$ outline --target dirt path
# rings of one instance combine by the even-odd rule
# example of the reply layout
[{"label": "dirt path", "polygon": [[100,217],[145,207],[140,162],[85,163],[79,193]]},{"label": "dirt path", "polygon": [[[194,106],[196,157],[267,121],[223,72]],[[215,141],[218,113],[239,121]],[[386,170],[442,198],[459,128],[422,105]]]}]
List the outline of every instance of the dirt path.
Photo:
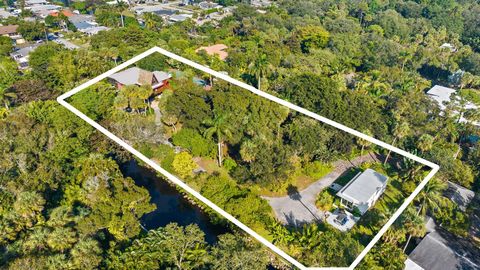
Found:
[{"label": "dirt path", "polygon": [[155,116],[155,123],[157,126],[161,126],[162,124],[161,118],[162,116],[161,112],[159,108],[159,104],[158,100],[153,100],[151,104],[151,108],[154,110]]},{"label": "dirt path", "polygon": [[323,218],[323,214],[315,205],[316,197],[323,189],[327,188],[341,175],[349,169],[365,162],[374,162],[378,161],[375,156],[367,154],[366,155],[353,159],[352,162],[343,160],[338,161],[333,164],[335,169],[325,176],[313,183],[303,190],[298,192],[295,196],[271,197],[261,197],[266,199],[274,211],[278,220],[285,224],[299,226],[305,223],[309,223]]}]

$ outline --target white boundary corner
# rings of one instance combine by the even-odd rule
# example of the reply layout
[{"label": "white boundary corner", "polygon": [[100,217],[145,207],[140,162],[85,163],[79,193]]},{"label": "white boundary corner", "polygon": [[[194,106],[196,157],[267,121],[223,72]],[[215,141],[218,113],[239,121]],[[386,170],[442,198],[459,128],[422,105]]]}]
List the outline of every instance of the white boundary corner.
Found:
[{"label": "white boundary corner", "polygon": [[[78,116],[141,160],[166,177],[172,182],[191,194],[269,248],[274,252],[286,260],[300,269],[305,270],[344,269],[353,270],[406,208],[412,202],[414,198],[434,175],[440,170],[438,165],[391,145],[367,135],[334,121],[324,117],[267,93],[259,90],[252,86],[242,82],[197,63],[158,47],[153,47],[108,71],[85,83],[65,93],[56,99],[59,103]],[[414,191],[396,211],[393,215],[373,238],[372,240],[359,255],[349,267],[306,267],[241,222],[193,189],[178,178],[164,169],[115,135],[65,101],[66,99],[117,72],[156,52],[159,53],[190,66],[210,74],[254,93],[269,100],[284,106],[356,136],[401,155],[416,161],[432,169],[428,174],[421,182]]]}]

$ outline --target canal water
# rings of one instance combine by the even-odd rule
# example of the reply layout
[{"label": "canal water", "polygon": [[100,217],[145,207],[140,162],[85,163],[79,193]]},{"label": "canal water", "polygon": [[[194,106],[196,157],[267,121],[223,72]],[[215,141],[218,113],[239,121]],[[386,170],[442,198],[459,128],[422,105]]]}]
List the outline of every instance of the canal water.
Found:
[{"label": "canal water", "polygon": [[144,215],[141,219],[142,225],[149,230],[164,226],[170,223],[174,222],[184,226],[191,224],[197,224],[205,234],[205,239],[208,243],[212,244],[216,242],[219,235],[230,232],[229,228],[211,223],[207,214],[203,212],[200,208],[192,204],[186,199],[173,187],[162,178],[157,176],[154,170],[147,167],[140,166],[134,159],[120,166],[124,175],[132,178],[136,184],[145,188],[149,191],[151,198],[151,203],[155,204],[157,208],[155,211]]}]

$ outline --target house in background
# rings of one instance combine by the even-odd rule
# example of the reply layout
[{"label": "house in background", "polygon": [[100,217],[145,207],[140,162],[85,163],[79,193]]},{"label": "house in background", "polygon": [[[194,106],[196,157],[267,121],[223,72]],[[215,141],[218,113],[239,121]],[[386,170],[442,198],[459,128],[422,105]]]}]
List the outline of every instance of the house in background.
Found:
[{"label": "house in background", "polygon": [[154,71],[152,72],[141,69],[137,67],[132,67],[127,69],[109,76],[108,78],[115,84],[118,89],[123,88],[121,87],[130,85],[145,86],[151,86],[155,94],[161,93],[165,88],[169,86],[169,80],[173,77],[169,73],[161,71]]},{"label": "house in background", "polygon": [[404,262],[405,266],[404,270],[444,270],[448,269],[469,270],[480,269],[480,253],[479,249],[472,245],[472,243],[464,239],[459,238],[440,228],[438,228],[433,231],[428,233],[408,256],[407,260]]},{"label": "house in background", "polygon": [[454,183],[447,181],[448,185],[448,187],[444,194],[444,195],[452,201],[458,206],[460,210],[465,211],[470,203],[474,198],[476,194],[472,191],[466,188]]},{"label": "house in background", "polygon": [[[458,90],[442,86],[436,85],[425,93],[429,96],[435,101],[437,102],[439,107],[442,112],[447,108],[447,104],[454,103],[460,105],[459,97],[456,95]],[[480,109],[477,105],[467,101],[463,106],[463,110],[475,110]],[[480,127],[480,122],[470,121],[466,119],[463,115],[460,115],[459,121],[462,123],[468,122],[476,126]],[[459,112],[453,112],[458,115]]]},{"label": "house in background", "polygon": [[25,46],[18,48],[12,53],[10,54],[13,60],[17,62],[19,69],[23,70],[28,69],[29,65],[28,63],[29,55],[29,54],[42,44],[36,43],[38,44],[33,44]]},{"label": "house in background", "polygon": [[384,192],[387,186],[388,177],[377,172],[371,169],[369,169],[359,173],[344,186],[336,195],[341,198],[341,204],[350,210],[358,209],[361,215],[367,212],[367,210],[371,208]]}]

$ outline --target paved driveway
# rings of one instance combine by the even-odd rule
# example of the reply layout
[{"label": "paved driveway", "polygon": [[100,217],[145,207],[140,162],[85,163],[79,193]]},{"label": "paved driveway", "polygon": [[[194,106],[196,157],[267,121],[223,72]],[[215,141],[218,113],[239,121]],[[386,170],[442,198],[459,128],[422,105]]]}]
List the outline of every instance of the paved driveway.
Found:
[{"label": "paved driveway", "polygon": [[350,162],[342,160],[338,161],[333,164],[335,169],[330,173],[313,183],[305,189],[292,196],[276,197],[261,197],[266,199],[274,211],[277,218],[282,223],[296,226],[300,226],[304,224],[322,220],[324,215],[315,205],[316,197],[323,189],[327,188],[341,175],[351,167],[360,165],[360,164],[368,161],[371,162],[378,161],[368,154],[357,158],[356,158]]}]

